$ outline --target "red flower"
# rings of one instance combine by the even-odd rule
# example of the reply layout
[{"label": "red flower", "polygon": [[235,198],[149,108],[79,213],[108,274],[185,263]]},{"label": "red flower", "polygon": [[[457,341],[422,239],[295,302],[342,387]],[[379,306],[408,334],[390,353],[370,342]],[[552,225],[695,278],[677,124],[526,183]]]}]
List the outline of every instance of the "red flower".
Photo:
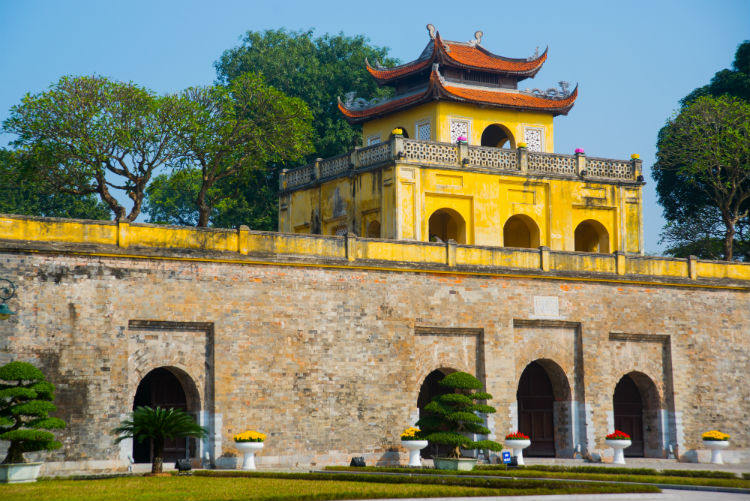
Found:
[{"label": "red flower", "polygon": [[529,440],[530,438],[526,435],[520,432],[521,431],[517,431],[506,435],[505,439],[508,440]]},{"label": "red flower", "polygon": [[631,440],[631,437],[627,434],[619,430],[614,430],[616,431],[606,436],[605,438],[609,440]]}]

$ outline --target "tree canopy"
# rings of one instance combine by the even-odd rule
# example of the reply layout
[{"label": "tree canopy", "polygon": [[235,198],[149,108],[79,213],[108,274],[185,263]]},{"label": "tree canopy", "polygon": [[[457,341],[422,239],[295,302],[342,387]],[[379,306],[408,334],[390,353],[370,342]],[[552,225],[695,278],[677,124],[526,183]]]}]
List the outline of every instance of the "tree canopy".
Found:
[{"label": "tree canopy", "polygon": [[27,156],[15,151],[0,148],[0,202],[0,213],[28,215],[33,216],[109,220],[112,214],[108,206],[100,201],[95,195],[78,196],[58,191],[42,178],[34,168],[35,161]]},{"label": "tree canopy", "polygon": [[[709,84],[698,88],[681,100],[682,108],[660,131],[657,144],[657,161],[653,170],[657,193],[667,224],[660,240],[668,244],[667,253],[679,257],[696,256],[709,259],[737,259],[750,260],[750,222],[748,218],[748,202],[742,193],[747,192],[747,177],[748,161],[746,155],[748,140],[741,122],[738,129],[729,124],[741,120],[750,99],[750,41],[744,41],[737,49],[732,68],[718,71]],[[707,168],[709,164],[714,165],[713,170]]]},{"label": "tree canopy", "polygon": [[314,37],[313,30],[292,32],[282,29],[259,32],[248,30],[240,46],[227,50],[215,64],[219,82],[227,84],[247,72],[256,72],[264,75],[269,84],[290,96],[297,97],[306,102],[312,113],[315,131],[313,137],[314,155],[309,156],[308,161],[318,157],[328,157],[343,153],[360,144],[361,138],[361,129],[350,125],[344,120],[337,106],[337,97],[342,97],[349,92],[355,92],[358,96],[369,98],[390,95],[390,89],[379,88],[376,82],[366,70],[365,63],[366,58],[372,63],[378,61],[387,66],[395,65],[398,61],[388,57],[388,49],[371,45],[365,36],[348,37],[343,34]]},{"label": "tree canopy", "polygon": [[[51,86],[49,90],[35,95],[27,94],[20,104],[12,107],[9,118],[3,122],[3,130],[19,136],[11,143],[35,159],[38,174],[59,191],[79,196],[96,194],[109,206],[117,220],[133,221],[140,213],[146,187],[156,168],[172,165],[182,154],[178,132],[185,127],[185,114],[181,101],[172,96],[156,96],[153,92],[131,83],[116,82],[100,76],[65,77]],[[133,202],[130,212],[114,197],[112,189],[122,189]]]},{"label": "tree canopy", "polygon": [[[672,243],[684,250],[695,252],[711,252],[706,248],[719,230],[723,232],[722,255],[725,260],[733,260],[737,226],[746,224],[750,207],[750,103],[733,97],[725,96],[717,98],[705,96],[698,98],[667,123],[659,133],[657,160],[654,171],[659,199],[670,225],[665,235],[673,238]],[[702,233],[686,231],[695,230],[695,225],[702,225]],[[708,240],[700,245],[701,239]]]}]

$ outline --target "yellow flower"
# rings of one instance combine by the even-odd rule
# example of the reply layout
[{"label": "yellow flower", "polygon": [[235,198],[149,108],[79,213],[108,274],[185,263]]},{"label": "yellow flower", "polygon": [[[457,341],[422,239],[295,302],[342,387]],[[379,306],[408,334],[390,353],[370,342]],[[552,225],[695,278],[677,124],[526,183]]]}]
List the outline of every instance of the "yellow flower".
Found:
[{"label": "yellow flower", "polygon": [[249,430],[233,436],[235,442],[262,442],[266,439],[266,435],[262,433],[253,430]]},{"label": "yellow flower", "polygon": [[402,440],[419,440],[418,436],[420,432],[420,429],[415,427],[409,427],[400,436]]},{"label": "yellow flower", "polygon": [[517,146],[519,147],[517,148],[527,148],[527,143],[525,142],[519,142]]},{"label": "yellow flower", "polygon": [[640,155],[636,153],[632,153],[634,154],[631,154],[631,159],[636,160],[634,159],[639,159],[640,157]]},{"label": "yellow flower", "polygon": [[403,135],[403,129],[401,128],[394,128],[391,133],[394,135]]},{"label": "yellow flower", "polygon": [[712,430],[702,434],[702,439],[706,440],[715,441],[725,441],[730,439],[730,435],[721,432],[717,430]]}]

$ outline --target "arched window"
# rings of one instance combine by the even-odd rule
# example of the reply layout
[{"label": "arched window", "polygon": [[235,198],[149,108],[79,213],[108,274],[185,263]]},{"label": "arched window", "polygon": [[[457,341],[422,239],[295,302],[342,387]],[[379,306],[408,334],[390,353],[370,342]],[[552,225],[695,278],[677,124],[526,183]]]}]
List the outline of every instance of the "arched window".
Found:
[{"label": "arched window", "polygon": [[381,238],[381,226],[379,221],[371,221],[367,227],[367,238]]},{"label": "arched window", "polygon": [[574,235],[575,241],[575,251],[581,252],[604,253],[609,253],[610,249],[608,232],[604,226],[597,221],[589,219],[582,222],[576,227]]},{"label": "arched window", "polygon": [[499,124],[491,124],[483,132],[481,138],[481,146],[488,146],[500,148],[508,148],[515,149],[515,139],[508,128]]},{"label": "arched window", "polygon": [[436,210],[430,217],[428,225],[429,237],[429,241],[439,241],[446,242],[451,239],[455,240],[457,243],[466,244],[466,227],[464,219],[459,213],[454,210],[446,208]]},{"label": "arched window", "polygon": [[514,215],[507,220],[503,229],[503,242],[505,247],[536,248],[540,245],[539,229],[533,219],[525,215]]}]

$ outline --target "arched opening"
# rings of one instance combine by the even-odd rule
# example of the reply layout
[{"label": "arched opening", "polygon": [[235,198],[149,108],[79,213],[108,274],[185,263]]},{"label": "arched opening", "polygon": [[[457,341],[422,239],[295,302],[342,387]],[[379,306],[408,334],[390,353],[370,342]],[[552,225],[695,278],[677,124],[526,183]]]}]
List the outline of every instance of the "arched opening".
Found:
[{"label": "arched opening", "polygon": [[523,451],[530,457],[557,457],[559,444],[561,449],[570,448],[566,441],[570,426],[570,389],[567,378],[561,368],[552,360],[540,359],[527,364],[520,378],[517,393],[518,417],[518,430],[531,437],[531,446]]},{"label": "arched opening", "polygon": [[509,129],[499,124],[493,124],[485,128],[481,137],[481,146],[488,146],[500,148],[505,148],[516,149],[515,140]]},{"label": "arched opening", "polygon": [[631,436],[632,445],[624,450],[624,454],[629,457],[660,456],[662,448],[659,439],[658,426],[659,428],[658,415],[659,399],[656,387],[651,379],[643,373],[631,372],[621,378],[615,388],[613,397],[614,425],[615,429],[622,431]]},{"label": "arched opening", "polygon": [[507,220],[504,226],[503,233],[504,243],[504,247],[536,248],[540,246],[539,229],[533,219],[525,215],[514,215]]},{"label": "arched opening", "polygon": [[[428,416],[429,412],[425,411],[424,407],[431,402],[434,397],[451,392],[449,390],[438,383],[447,375],[456,371],[454,369],[442,368],[433,371],[427,376],[421,386],[417,401],[417,405],[419,410],[419,418]],[[428,443],[428,447],[422,450],[421,457],[430,459],[434,456],[445,456],[451,452],[451,447],[432,443]]]},{"label": "arched opening", "polygon": [[439,241],[446,242],[451,239],[455,240],[459,244],[466,244],[466,226],[463,218],[459,213],[451,209],[444,208],[436,211],[430,216],[428,225],[429,237],[429,241]]},{"label": "arched opening", "polygon": [[576,227],[574,236],[575,238],[575,251],[581,252],[606,253],[610,253],[609,238],[608,233],[605,227],[597,221],[588,219],[582,222]]},{"label": "arched opening", "polygon": [[[161,367],[150,371],[139,383],[134,399],[133,408],[143,406],[181,409],[196,418],[200,409],[200,402],[197,390],[193,381],[188,374],[174,367]],[[198,457],[197,443],[195,439],[180,438],[165,441],[164,462],[173,462],[178,459]],[[139,442],[133,439],[133,458],[136,463],[150,463],[153,458],[153,449],[151,441]]]},{"label": "arched opening", "polygon": [[371,221],[367,227],[367,238],[381,238],[381,226],[379,221]]}]

